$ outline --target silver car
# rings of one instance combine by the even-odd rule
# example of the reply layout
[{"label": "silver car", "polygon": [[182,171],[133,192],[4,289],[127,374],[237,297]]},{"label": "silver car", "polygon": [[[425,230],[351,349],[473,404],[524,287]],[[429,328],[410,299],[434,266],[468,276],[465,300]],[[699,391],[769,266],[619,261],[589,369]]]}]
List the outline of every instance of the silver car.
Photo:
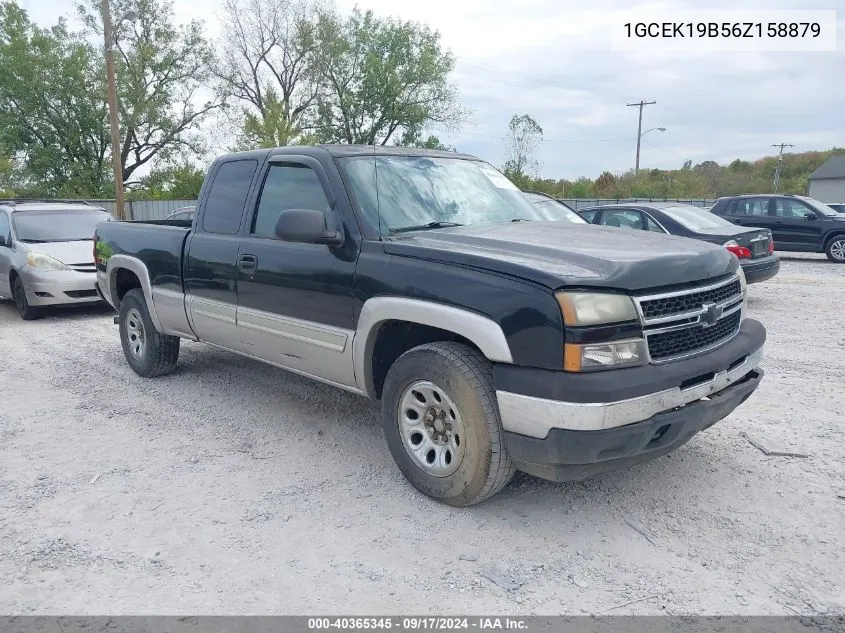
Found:
[{"label": "silver car", "polygon": [[51,305],[95,303],[101,300],[95,287],[96,271],[93,250],[93,237],[96,225],[105,221],[113,221],[114,217],[101,208],[81,203],[33,202],[0,202],[0,296],[13,299],[19,314],[25,320],[37,318],[42,307]]}]

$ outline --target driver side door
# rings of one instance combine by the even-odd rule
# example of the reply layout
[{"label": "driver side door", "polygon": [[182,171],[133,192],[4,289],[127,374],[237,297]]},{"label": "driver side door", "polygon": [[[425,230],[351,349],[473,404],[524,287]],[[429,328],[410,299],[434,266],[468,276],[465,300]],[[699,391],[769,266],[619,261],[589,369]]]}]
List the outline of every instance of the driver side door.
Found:
[{"label": "driver side door", "polygon": [[822,225],[815,210],[801,200],[793,198],[773,198],[769,213],[775,216],[772,230],[775,243],[781,250],[808,251],[816,251],[821,249]]}]

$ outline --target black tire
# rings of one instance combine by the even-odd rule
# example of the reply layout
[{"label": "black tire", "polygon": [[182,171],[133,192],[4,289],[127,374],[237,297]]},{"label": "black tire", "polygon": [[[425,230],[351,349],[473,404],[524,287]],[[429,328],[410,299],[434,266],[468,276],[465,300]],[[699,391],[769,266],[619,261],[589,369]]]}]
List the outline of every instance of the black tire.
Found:
[{"label": "black tire", "polygon": [[42,314],[40,309],[29,305],[23,283],[20,277],[16,276],[14,280],[12,291],[13,297],[18,315],[24,320],[32,320],[40,318]]},{"label": "black tire", "polygon": [[[491,364],[477,350],[462,344],[447,342],[435,342],[413,348],[398,358],[388,372],[382,392],[382,420],[388,446],[397,465],[409,482],[421,492],[441,502],[455,506],[467,506],[476,504],[498,492],[509,482],[516,469],[507,455],[493,382]],[[411,386],[420,381],[429,381],[441,389],[458,409],[463,438],[461,442],[463,453],[456,471],[448,475],[436,476],[426,471],[411,455],[400,430],[401,400]]]},{"label": "black tire", "polygon": [[825,248],[825,254],[830,261],[834,263],[845,264],[845,235],[836,235],[829,240]]},{"label": "black tire", "polygon": [[180,347],[180,338],[162,334],[156,330],[151,320],[142,289],[135,288],[128,291],[120,303],[119,316],[119,326],[121,342],[126,360],[135,373],[143,377],[156,377],[171,373],[177,365]]}]

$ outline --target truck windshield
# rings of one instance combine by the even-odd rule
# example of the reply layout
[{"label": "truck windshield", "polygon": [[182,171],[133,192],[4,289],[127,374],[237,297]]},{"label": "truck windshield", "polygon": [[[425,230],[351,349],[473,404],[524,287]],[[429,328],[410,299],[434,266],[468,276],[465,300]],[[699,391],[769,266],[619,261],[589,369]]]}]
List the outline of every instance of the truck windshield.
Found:
[{"label": "truck windshield", "polygon": [[37,210],[17,211],[12,214],[12,219],[16,237],[20,242],[56,242],[92,240],[97,224],[115,219],[108,213],[97,209],[76,211],[62,210]]},{"label": "truck windshield", "polygon": [[[524,220],[550,220],[548,209],[538,209],[526,199],[520,190],[503,175],[485,162],[456,158],[405,156],[357,156],[339,159],[363,214],[373,227],[380,227],[381,234],[397,233],[412,227],[421,230],[442,228],[456,225],[477,225]],[[562,211],[558,220],[568,219]]]}]

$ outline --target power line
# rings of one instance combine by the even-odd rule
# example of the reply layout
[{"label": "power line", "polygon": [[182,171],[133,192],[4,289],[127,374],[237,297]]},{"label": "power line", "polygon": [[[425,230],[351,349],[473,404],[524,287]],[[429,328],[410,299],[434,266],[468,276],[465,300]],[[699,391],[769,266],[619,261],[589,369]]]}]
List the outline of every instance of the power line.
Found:
[{"label": "power line", "polygon": [[642,133],[642,115],[644,106],[649,105],[656,104],[656,101],[645,102],[641,100],[640,102],[626,104],[627,107],[631,107],[635,106],[639,108],[638,128],[637,139],[636,161],[635,166],[635,173],[637,173],[639,169],[640,157],[640,149]]},{"label": "power line", "polygon": [[777,193],[779,185],[780,177],[781,166],[783,159],[783,151],[785,147],[794,147],[794,145],[781,142],[782,143],[770,145],[773,147],[779,148],[778,160],[775,172],[773,185],[775,194]]}]

